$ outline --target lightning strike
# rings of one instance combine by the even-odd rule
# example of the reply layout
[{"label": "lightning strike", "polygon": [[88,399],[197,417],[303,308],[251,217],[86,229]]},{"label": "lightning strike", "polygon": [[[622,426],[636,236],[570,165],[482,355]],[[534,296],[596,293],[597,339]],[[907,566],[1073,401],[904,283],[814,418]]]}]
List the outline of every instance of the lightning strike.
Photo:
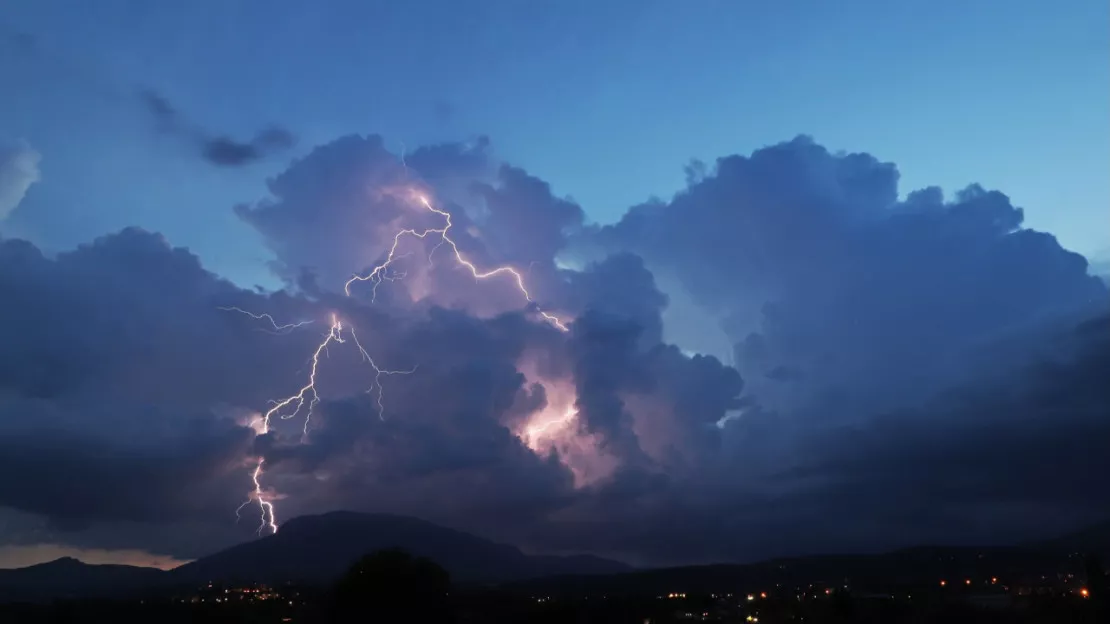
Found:
[{"label": "lightning strike", "polygon": [[384,421],[384,388],[381,382],[381,376],[406,375],[414,373],[417,368],[416,366],[408,370],[389,370],[381,369],[358,340],[357,335],[352,327],[349,331],[364,361],[372,367],[375,372],[374,381],[371,387],[367,392],[375,395],[379,418],[380,420]]},{"label": "lightning strike", "polygon": [[[390,274],[393,262],[401,257],[395,254],[403,237],[408,236],[423,240],[432,235],[436,235],[441,239],[429,253],[429,264],[432,264],[432,255],[444,244],[450,245],[457,262],[468,270],[476,280],[482,280],[502,275],[510,275],[527,303],[536,304],[526,286],[522,275],[515,269],[509,266],[503,266],[482,272],[470,261],[463,256],[456,243],[450,236],[449,232],[453,225],[450,213],[434,207],[424,195],[418,195],[417,199],[428,210],[444,218],[445,224],[443,228],[431,228],[420,231],[413,229],[404,229],[395,234],[391,248],[384,262],[376,267],[368,274],[352,276],[344,285],[345,292],[349,297],[351,285],[355,282],[372,282],[372,301],[376,299],[377,288],[382,281],[398,279],[397,274]],[[543,310],[536,306],[538,313],[559,330],[566,332],[569,328],[556,316]]]},{"label": "lightning strike", "polygon": [[[310,358],[310,369],[307,383],[295,394],[273,403],[269,410],[263,414],[262,420],[264,429],[268,430],[270,419],[276,415],[283,420],[294,418],[301,413],[307,403],[308,407],[305,417],[304,432],[307,436],[308,427],[312,414],[313,409],[319,402],[319,395],[316,388],[316,380],[321,353],[326,353],[327,348],[332,342],[341,343],[345,342],[342,336],[343,325],[336,315],[332,314],[329,330],[317,347]],[[283,413],[285,409],[291,405],[295,407],[292,411]]]},{"label": "lightning strike", "polygon": [[236,519],[240,519],[241,510],[253,501],[259,504],[261,516],[257,533],[260,534],[268,527],[273,534],[277,532],[277,528],[273,502],[266,499],[261,485],[260,478],[262,474],[263,459],[259,459],[252,473],[252,480],[255,487],[246,501],[236,509]]},{"label": "lightning strike", "polygon": [[218,310],[238,312],[257,320],[267,320],[274,330],[260,328],[260,330],[275,334],[282,335],[301,327],[312,323],[312,320],[283,324],[279,325],[271,315],[266,313],[257,314],[234,306],[219,307]]},{"label": "lightning strike", "polygon": [[[359,341],[353,327],[345,326],[334,312],[330,318],[329,329],[310,356],[307,382],[294,394],[285,398],[268,401],[269,409],[251,424],[260,436],[269,433],[271,419],[276,417],[282,420],[292,419],[304,412],[303,439],[307,437],[313,410],[320,400],[316,384],[321,355],[326,355],[331,344],[345,344],[344,330],[349,333],[364,361],[368,362],[375,373],[372,384],[367,391],[375,396],[380,420],[384,420],[384,389],[381,383],[382,376],[414,373],[417,367],[407,370],[391,370],[380,368]],[[276,534],[277,526],[273,500],[267,497],[261,484],[264,459],[259,458],[251,475],[254,488],[246,501],[236,509],[236,517],[240,519],[242,509],[252,502],[259,504],[261,518],[258,534],[268,529]],[[237,311],[257,319],[266,318],[279,327],[268,314],[256,314],[236,308],[220,308]]]}]

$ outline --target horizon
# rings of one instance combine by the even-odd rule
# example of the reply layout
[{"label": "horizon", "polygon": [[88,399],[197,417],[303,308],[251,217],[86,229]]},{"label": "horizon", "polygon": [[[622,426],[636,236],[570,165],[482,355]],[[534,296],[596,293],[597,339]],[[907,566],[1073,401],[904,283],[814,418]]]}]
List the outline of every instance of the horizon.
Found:
[{"label": "horizon", "polygon": [[[626,566],[630,569],[615,574],[632,573],[640,571],[727,565],[750,566],[783,560],[846,556],[881,556],[922,549],[967,550],[1010,550],[1036,552],[1031,544],[1056,540],[1109,524],[1109,519],[1093,524],[1076,527],[1065,534],[1047,535],[1035,540],[1011,544],[920,544],[905,546],[890,550],[855,552],[826,552],[786,554],[768,558],[748,561],[711,561],[670,565],[639,565],[606,557],[599,558]],[[32,554],[28,559],[25,555],[19,565],[8,565],[0,558],[0,570],[16,570],[63,561],[76,561],[85,565],[118,565],[159,570],[168,572],[209,556],[221,553],[224,549],[206,554],[194,560],[174,560],[156,557],[145,565],[123,559],[116,559],[117,551],[79,551],[73,554],[62,554],[50,558],[38,559],[33,553],[45,551],[55,553],[74,552],[63,546],[47,544],[21,550],[23,555]],[[526,557],[545,556],[567,557],[596,556],[589,553],[557,553],[529,552],[486,536],[474,534],[414,517],[387,513],[354,512],[349,510],[333,510],[321,513],[291,518],[290,522],[306,518],[317,518],[338,514],[392,518],[400,520],[414,520],[441,529],[458,532],[471,537],[476,537],[493,545],[507,545],[517,549]],[[138,558],[151,559],[151,554],[138,551],[131,554]],[[14,551],[8,547],[0,547],[0,553],[4,553],[5,548]],[[263,537],[274,537],[275,533]],[[13,558],[20,559],[17,553]]]}]

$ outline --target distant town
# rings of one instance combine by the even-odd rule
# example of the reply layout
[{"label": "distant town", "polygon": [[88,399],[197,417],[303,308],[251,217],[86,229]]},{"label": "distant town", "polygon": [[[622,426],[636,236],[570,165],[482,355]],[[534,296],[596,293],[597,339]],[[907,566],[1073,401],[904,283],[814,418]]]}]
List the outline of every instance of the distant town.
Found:
[{"label": "distant town", "polygon": [[[905,582],[914,574],[890,575],[890,582],[881,582],[864,572],[859,583],[848,574],[802,584],[757,583],[737,566],[713,566],[642,571],[611,575],[565,576],[499,584],[451,583],[448,573],[432,561],[388,549],[363,557],[332,585],[205,582],[198,586],[145,590],[130,596],[92,598],[66,597],[40,602],[13,600],[0,606],[0,622],[241,622],[282,624],[326,622],[459,622],[614,623],[659,624],[677,622],[793,623],[798,622],[888,623],[911,622],[984,622],[1044,624],[1105,622],[1108,578],[1098,558],[1075,554],[1036,574],[1014,572],[1003,559],[984,553],[974,556],[975,561],[999,563],[997,574],[939,577],[930,582]],[[937,550],[935,563],[952,568],[967,568],[967,562]],[[791,574],[790,563],[778,563],[776,576]],[[818,557],[798,561],[798,567],[809,570]]]}]

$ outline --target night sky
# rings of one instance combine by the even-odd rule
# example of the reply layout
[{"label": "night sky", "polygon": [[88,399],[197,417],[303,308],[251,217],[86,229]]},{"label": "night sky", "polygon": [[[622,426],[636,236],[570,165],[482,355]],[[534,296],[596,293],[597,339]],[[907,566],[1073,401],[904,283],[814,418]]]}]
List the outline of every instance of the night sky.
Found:
[{"label": "night sky", "polygon": [[1110,517],[1104,476],[1110,473],[1110,177],[1110,6],[1098,0],[1051,5],[1035,1],[792,3],[642,1],[180,2],[27,0],[9,3],[0,17],[0,512],[0,568],[62,557],[168,566],[256,536],[263,504],[273,504],[276,521],[336,509],[406,513],[542,553],[590,552],[644,565],[754,559],[775,555],[878,550],[923,543],[995,544],[1045,537]]}]

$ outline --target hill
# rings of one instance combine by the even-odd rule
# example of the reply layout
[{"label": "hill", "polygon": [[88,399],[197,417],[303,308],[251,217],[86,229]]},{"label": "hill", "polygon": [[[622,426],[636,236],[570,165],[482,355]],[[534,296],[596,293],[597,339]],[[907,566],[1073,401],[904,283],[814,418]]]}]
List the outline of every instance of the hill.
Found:
[{"label": "hill", "polygon": [[159,569],[121,565],[90,565],[72,558],[65,557],[49,562],[18,569],[0,570],[0,601],[33,601],[66,597],[108,596],[160,586],[169,580],[169,574]]},{"label": "hill", "polygon": [[467,583],[494,583],[527,579],[541,576],[606,574],[628,571],[628,565],[591,556],[528,556],[518,549],[414,518],[391,515],[336,512],[292,519],[275,535],[240,544],[168,571],[122,565],[88,565],[70,557],[15,570],[0,570],[0,601],[26,600],[31,601],[57,598],[126,595],[142,591],[177,586],[196,586],[212,581],[258,583],[301,582],[311,584],[327,584],[338,578],[359,556],[386,548],[400,548],[414,554],[431,558],[448,570],[456,581]]},{"label": "hill", "polygon": [[1096,555],[1104,561],[1110,561],[1110,521],[1104,521],[1052,539],[1031,543],[1028,548],[1046,552],[1086,554]]},{"label": "hill", "polygon": [[980,586],[995,577],[1007,583],[1033,582],[1048,571],[1077,565],[1071,553],[1097,553],[1110,561],[1110,521],[1053,539],[1012,548],[965,548],[921,547],[874,555],[833,555],[779,559],[745,565],[725,564],[635,571],[621,563],[590,556],[528,556],[516,548],[413,518],[392,515],[334,512],[289,520],[277,534],[232,547],[169,571],[118,565],[90,565],[68,558],[16,570],[0,570],[0,601],[117,595],[176,586],[197,586],[211,581],[328,584],[361,555],[382,549],[399,548],[435,560],[462,584],[503,584],[531,591],[578,593],[711,592],[755,591],[779,585],[786,587],[815,584],[881,587],[929,587],[946,578],[958,583],[963,579]]},{"label": "hill", "polygon": [[995,578],[1002,584],[1038,584],[1044,574],[1066,568],[1079,569],[1078,564],[1064,555],[1013,548],[967,548],[921,547],[880,554],[866,555],[825,555],[772,560],[749,564],[722,564],[652,569],[607,576],[565,576],[512,583],[514,587],[536,593],[577,595],[586,594],[620,594],[715,593],[775,591],[776,587],[787,588],[804,587],[811,584],[820,587],[865,587],[873,591],[892,591],[905,588],[919,589],[939,586],[941,580],[960,586],[970,579],[972,589],[987,589]]},{"label": "hill", "polygon": [[239,545],[176,568],[171,574],[177,582],[237,581],[326,583],[334,580],[361,555],[378,550],[397,547],[416,555],[431,558],[448,570],[457,582],[493,583],[559,574],[601,574],[627,571],[628,565],[593,557],[531,557],[512,547],[413,518],[384,514],[365,514],[350,512],[333,512],[317,516],[300,517],[287,522],[277,534]]}]

